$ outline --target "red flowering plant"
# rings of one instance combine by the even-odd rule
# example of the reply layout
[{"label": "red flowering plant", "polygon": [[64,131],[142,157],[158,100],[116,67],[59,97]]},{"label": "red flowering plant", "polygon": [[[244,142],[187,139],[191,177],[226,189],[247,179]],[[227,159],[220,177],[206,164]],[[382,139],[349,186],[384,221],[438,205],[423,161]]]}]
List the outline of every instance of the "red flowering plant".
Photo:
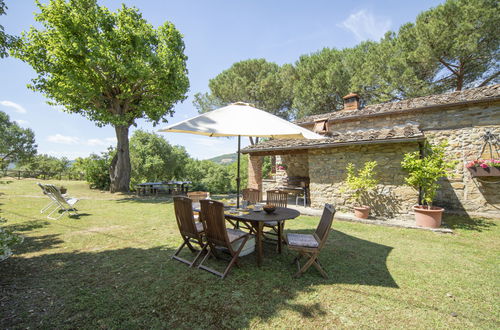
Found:
[{"label": "red flowering plant", "polygon": [[467,163],[466,166],[468,168],[480,167],[486,169],[491,167],[500,168],[500,159],[476,159],[478,160],[474,160]]},{"label": "red flowering plant", "polygon": [[280,170],[286,170],[287,168],[288,167],[284,164],[277,164],[277,169]]}]

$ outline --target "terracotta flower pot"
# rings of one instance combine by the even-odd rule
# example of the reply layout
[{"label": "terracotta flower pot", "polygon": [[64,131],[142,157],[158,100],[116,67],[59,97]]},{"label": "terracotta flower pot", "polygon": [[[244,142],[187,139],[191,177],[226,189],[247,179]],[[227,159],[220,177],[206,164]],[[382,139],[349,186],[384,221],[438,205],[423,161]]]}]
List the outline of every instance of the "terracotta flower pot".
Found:
[{"label": "terracotta flower pot", "polygon": [[368,206],[362,205],[364,206],[355,206],[354,209],[354,213],[357,218],[366,219],[368,218],[370,211],[370,207]]},{"label": "terracotta flower pot", "polygon": [[430,208],[421,205],[417,205],[412,208],[415,212],[416,225],[421,227],[434,228],[440,228],[441,224],[442,215],[444,211],[444,208],[434,206]]}]

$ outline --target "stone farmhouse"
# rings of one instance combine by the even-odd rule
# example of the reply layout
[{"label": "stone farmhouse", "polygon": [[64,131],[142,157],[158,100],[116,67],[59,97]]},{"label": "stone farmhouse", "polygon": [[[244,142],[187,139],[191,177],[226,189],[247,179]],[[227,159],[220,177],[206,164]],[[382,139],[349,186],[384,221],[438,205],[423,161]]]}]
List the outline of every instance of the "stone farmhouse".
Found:
[{"label": "stone farmhouse", "polygon": [[[346,178],[346,165],[351,162],[359,169],[366,161],[375,160],[379,163],[376,169],[379,182],[378,188],[365,197],[365,204],[372,207],[372,215],[383,218],[412,219],[412,206],[419,202],[419,192],[406,185],[404,180],[407,174],[400,166],[404,153],[422,150],[425,141],[438,143],[445,139],[448,143],[447,154],[450,160],[457,160],[457,165],[450,175],[442,180],[434,205],[445,207],[447,212],[464,213],[473,216],[500,217],[500,177],[472,177],[465,165],[471,160],[498,157],[500,137],[500,84],[459,91],[361,107],[360,97],[356,94],[350,94],[344,97],[344,110],[301,118],[295,123],[327,137],[321,140],[269,140],[243,149],[243,153],[249,154],[249,187],[264,191],[287,184],[287,178],[303,178],[302,186],[307,185],[309,206],[320,209],[326,202],[333,203],[341,211],[350,212],[353,205],[349,200],[348,192],[343,193],[341,188]],[[275,156],[278,169],[273,180],[262,178],[262,156]],[[486,136],[497,149],[483,148]]]}]

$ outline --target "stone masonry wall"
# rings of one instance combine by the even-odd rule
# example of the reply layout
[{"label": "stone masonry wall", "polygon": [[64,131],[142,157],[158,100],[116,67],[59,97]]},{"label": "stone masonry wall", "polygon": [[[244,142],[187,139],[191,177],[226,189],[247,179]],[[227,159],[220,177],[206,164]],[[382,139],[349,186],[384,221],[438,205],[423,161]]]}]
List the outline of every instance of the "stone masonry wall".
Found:
[{"label": "stone masonry wall", "polygon": [[[445,207],[448,211],[483,216],[500,218],[500,178],[492,178],[482,179],[472,178],[465,165],[469,161],[479,158],[491,157],[490,153],[479,155],[483,144],[482,136],[488,131],[500,136],[500,104],[486,106],[456,107],[448,109],[433,110],[390,115],[381,117],[365,118],[361,121],[349,121],[332,123],[328,126],[331,131],[340,133],[360,129],[389,127],[404,124],[410,121],[418,123],[428,142],[437,143],[444,140],[448,141],[447,154],[449,160],[457,160],[457,165],[449,176],[441,181],[441,186],[436,197],[434,204]],[[373,146],[366,150],[375,150],[380,147]],[[394,159],[398,159],[399,155],[394,153]],[[313,163],[310,156],[309,165]],[[388,150],[383,147],[384,151]]]},{"label": "stone masonry wall", "polygon": [[418,202],[418,192],[404,184],[405,174],[401,168],[400,163],[404,153],[418,150],[418,143],[401,143],[397,144],[384,144],[365,146],[354,146],[326,149],[309,150],[309,170],[312,207],[321,209],[325,203],[333,203],[339,211],[352,212],[353,201],[349,199],[351,193],[342,191],[346,177],[346,168],[349,163],[353,163],[357,169],[361,168],[366,161],[376,160],[378,164],[376,168],[376,177],[379,181],[377,188],[367,196],[363,196],[363,204],[372,207],[372,215],[386,218],[401,217],[409,214],[413,205]]}]

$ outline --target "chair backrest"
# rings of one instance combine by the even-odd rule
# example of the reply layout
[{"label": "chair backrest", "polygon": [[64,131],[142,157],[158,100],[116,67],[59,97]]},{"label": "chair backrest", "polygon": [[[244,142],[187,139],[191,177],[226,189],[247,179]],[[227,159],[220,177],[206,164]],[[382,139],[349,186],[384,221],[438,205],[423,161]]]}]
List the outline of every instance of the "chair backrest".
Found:
[{"label": "chair backrest", "polygon": [[201,211],[200,214],[200,218],[204,224],[205,228],[205,234],[207,241],[213,245],[225,247],[232,251],[231,245],[229,241],[228,235],[226,230],[224,212],[224,204],[216,201],[210,200],[204,199],[206,200],[200,200]]},{"label": "chair backrest", "polygon": [[250,188],[246,188],[242,190],[243,200],[245,200],[249,202],[254,204],[259,202],[261,198],[260,197],[260,192],[258,189]]},{"label": "chair backrest", "polygon": [[270,190],[266,192],[267,198],[267,204],[272,204],[278,207],[287,207],[288,195],[288,193],[284,191],[276,190]]},{"label": "chair backrest", "polygon": [[210,197],[210,193],[208,192],[199,191],[196,191],[192,192],[188,192],[187,195],[192,201],[193,202],[198,202],[203,199],[206,199]]},{"label": "chair backrest", "polygon": [[44,195],[45,193],[45,195],[49,194],[48,190],[46,189],[45,185],[41,184],[42,183],[37,182],[37,184],[42,190]]},{"label": "chair backrest", "polygon": [[55,186],[51,184],[47,184],[46,186],[45,184],[46,191],[57,200],[57,202],[63,205],[66,205],[67,203],[66,199],[63,197],[59,189]]},{"label": "chair backrest", "polygon": [[325,204],[322,216],[319,223],[314,235],[319,242],[318,248],[321,249],[325,243],[328,237],[336,210],[333,205],[329,204]]},{"label": "chair backrest", "polygon": [[182,236],[187,236],[191,238],[199,238],[199,234],[196,228],[193,213],[192,202],[190,198],[184,197],[173,197],[174,203],[174,208],[177,224],[180,232]]}]

